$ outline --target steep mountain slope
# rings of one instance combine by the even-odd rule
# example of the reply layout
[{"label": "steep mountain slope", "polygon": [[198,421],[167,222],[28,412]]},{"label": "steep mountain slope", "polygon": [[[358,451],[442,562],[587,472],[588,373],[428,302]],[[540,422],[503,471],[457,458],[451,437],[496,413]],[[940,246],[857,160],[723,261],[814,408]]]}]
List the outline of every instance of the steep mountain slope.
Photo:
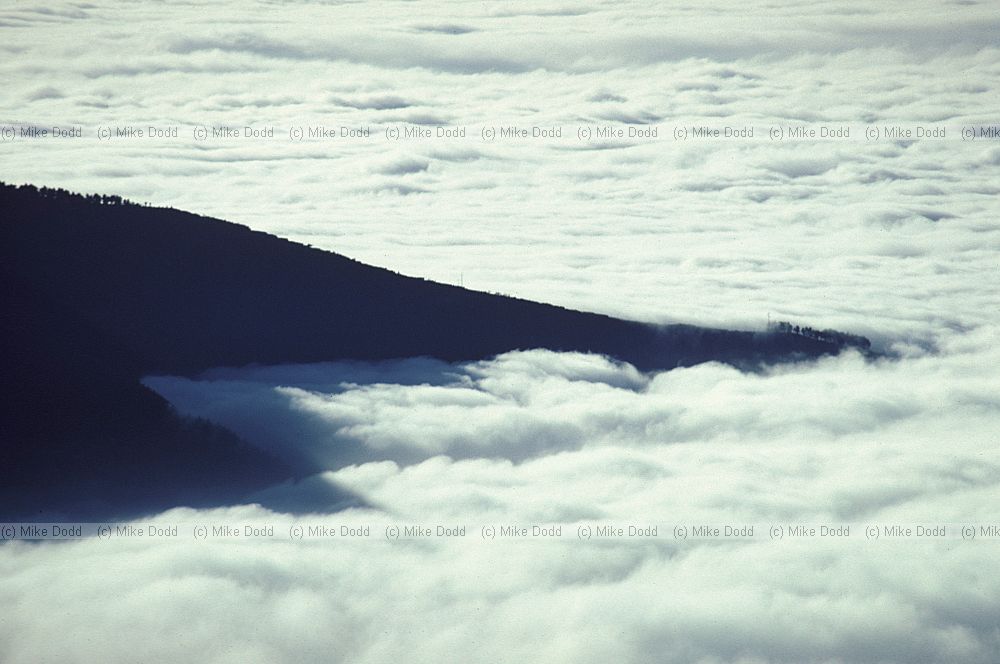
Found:
[{"label": "steep mountain slope", "polygon": [[459,288],[404,276],[233,224],[174,210],[135,206],[115,197],[82,196],[58,190],[0,185],[0,276],[3,280],[0,373],[0,462],[8,479],[0,489],[0,510],[7,515],[62,514],[69,516],[135,512],[178,504],[225,503],[290,475],[289,469],[216,426],[180,420],[162,399],[138,383],[145,374],[192,374],[211,367],[353,359],[373,360],[424,355],[447,360],[477,359],[514,349],[543,348],[604,353],[652,370],[717,360],[744,366],[838,352],[837,344],[796,334],[739,332],[680,325],[660,327]]}]

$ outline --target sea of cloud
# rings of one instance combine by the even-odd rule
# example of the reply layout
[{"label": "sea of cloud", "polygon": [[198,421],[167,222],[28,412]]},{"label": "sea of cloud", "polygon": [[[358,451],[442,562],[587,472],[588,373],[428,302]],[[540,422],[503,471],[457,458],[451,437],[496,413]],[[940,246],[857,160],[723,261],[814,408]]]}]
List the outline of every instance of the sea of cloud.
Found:
[{"label": "sea of cloud", "polygon": [[[991,304],[976,283],[995,274],[998,142],[962,141],[956,129],[967,123],[994,124],[1000,76],[999,19],[987,2],[839,2],[834,6],[794,3],[699,3],[698,7],[609,2],[525,3],[520,7],[453,2],[269,3],[64,3],[47,7],[15,4],[0,11],[1,123],[79,124],[88,132],[118,124],[180,126],[177,140],[17,140],[4,143],[0,179],[106,192],[230,219],[413,275],[635,318],[760,326],[768,313],[875,332],[914,336],[976,318]],[[946,140],[865,142],[857,128],[865,124],[947,124],[953,132]],[[759,136],[762,127],[790,123],[855,127],[852,140],[775,143]],[[755,140],[673,141],[670,127],[704,124],[759,127]],[[404,124],[467,126],[468,139],[388,141],[383,129]],[[510,125],[565,128],[563,140],[481,141],[478,127]],[[274,140],[195,141],[192,126],[275,126]],[[575,140],[576,126],[659,126],[658,140]],[[371,127],[371,140],[290,141],[290,126]]]},{"label": "sea of cloud", "polygon": [[[999,188],[1000,144],[980,141],[673,141],[665,128],[683,124],[995,124],[1000,87],[1000,20],[988,2],[707,3],[683,6],[612,2],[518,3],[108,3],[15,3],[0,10],[0,124],[119,124],[276,126],[276,140],[196,141],[17,140],[0,144],[0,179],[108,193],[222,217],[409,274],[639,319],[762,328],[766,316],[863,333],[899,352],[896,361],[866,362],[854,354],[748,375],[716,363],[651,375],[603,357],[530,350],[457,366],[432,360],[218,369],[196,377],[146,379],[182,412],[217,421],[293,463],[308,478],[263,492],[249,505],[202,511],[176,509],[146,522],[313,522],[312,510],[329,510],[338,523],[365,524],[379,518],[425,523],[617,523],[995,523],[1000,488]],[[1000,648],[1000,585],[996,541],[718,540],[485,541],[473,532],[465,539],[207,542],[86,541],[0,546],[0,661],[77,661],[428,661],[705,662],[995,662]],[[401,124],[468,126],[660,126],[658,140],[387,141],[382,130]],[[282,131],[305,124],[371,126],[371,140],[290,141]]]}]

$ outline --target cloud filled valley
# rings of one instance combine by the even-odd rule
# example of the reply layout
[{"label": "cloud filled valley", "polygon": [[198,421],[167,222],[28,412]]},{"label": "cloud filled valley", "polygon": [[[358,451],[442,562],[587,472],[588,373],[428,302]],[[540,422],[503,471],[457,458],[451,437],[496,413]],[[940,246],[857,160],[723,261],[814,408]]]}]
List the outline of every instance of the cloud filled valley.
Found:
[{"label": "cloud filled valley", "polygon": [[[256,504],[202,511],[179,508],[136,523],[377,524],[382,521],[470,526],[469,537],[386,541],[380,537],[258,541],[128,540],[7,544],[0,562],[6,580],[0,596],[9,609],[3,643],[7,661],[27,661],[72,650],[77,661],[125,660],[132,651],[163,662],[194,651],[207,661],[378,661],[400,651],[421,662],[446,658],[475,644],[472,660],[735,662],[991,662],[997,649],[1000,611],[994,540],[964,541],[958,538],[733,540],[676,541],[673,537],[484,541],[472,529],[483,523],[562,524],[568,531],[577,523],[663,524],[954,524],[995,522],[1000,470],[993,449],[1000,418],[997,377],[982,357],[996,358],[995,337],[974,335],[936,354],[871,364],[852,354],[752,375],[714,363],[648,375],[598,356],[529,351],[460,366],[421,360],[213,370],[195,380],[163,377],[146,380],[183,411],[207,416],[254,440],[270,440],[327,471],[266,491],[259,502],[280,506],[307,505],[319,484],[360,497],[364,505],[324,506],[333,513],[287,516]],[[133,642],[126,634],[170,634],[153,642]],[[66,607],[43,621],[37,618],[48,602]],[[201,614],[202,626],[191,630],[186,615]],[[233,639],[234,624],[255,626]]]}]

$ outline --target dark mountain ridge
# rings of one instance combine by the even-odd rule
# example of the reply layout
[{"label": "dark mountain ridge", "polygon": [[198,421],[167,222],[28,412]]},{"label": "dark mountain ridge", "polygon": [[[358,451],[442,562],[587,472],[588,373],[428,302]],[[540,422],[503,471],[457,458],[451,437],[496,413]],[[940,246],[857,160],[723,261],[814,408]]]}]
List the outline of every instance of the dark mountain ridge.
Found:
[{"label": "dark mountain ridge", "polygon": [[[288,468],[215,426],[181,422],[162,399],[138,383],[142,375],[194,374],[212,367],[429,356],[449,361],[485,358],[514,349],[542,348],[603,353],[648,369],[664,369],[716,360],[746,368],[840,352],[840,344],[783,331],[743,332],[679,325],[657,326],[466,289],[405,276],[231,223],[170,209],[140,206],[116,197],[83,196],[59,190],[0,184],[0,276],[4,281],[4,301],[0,459],[15,480],[0,490],[0,502],[28,510],[25,495],[40,503],[86,484],[94,494],[94,510],[222,502],[290,475]],[[149,485],[123,489],[122,477],[146,473]],[[77,516],[80,507],[64,500],[58,509]]]}]

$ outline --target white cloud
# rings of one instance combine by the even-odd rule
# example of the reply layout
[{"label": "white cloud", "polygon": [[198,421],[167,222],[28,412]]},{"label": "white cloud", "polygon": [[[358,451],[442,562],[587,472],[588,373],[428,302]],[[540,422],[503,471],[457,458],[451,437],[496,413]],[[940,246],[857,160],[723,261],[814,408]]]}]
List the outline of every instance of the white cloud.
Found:
[{"label": "white cloud", "polygon": [[[308,506],[318,486],[348,490],[370,505],[325,517],[341,523],[370,523],[386,517],[402,523],[467,524],[686,523],[930,524],[993,523],[1000,490],[1000,462],[994,452],[1000,409],[995,332],[982,330],[947,338],[936,353],[919,352],[899,361],[868,363],[852,355],[750,375],[714,363],[647,376],[601,357],[534,351],[511,353],[487,362],[453,365],[426,360],[216,370],[196,380],[155,378],[149,382],[179,405],[234,427],[257,416],[286,430],[280,444],[310,450],[351,447],[357,455],[346,462],[334,452],[313,457],[331,468],[307,482],[275,488],[261,497],[275,504]],[[997,649],[998,577],[991,570],[994,542],[907,540],[675,541],[669,535],[645,540],[482,542],[475,531],[464,540],[299,542],[259,544],[185,544],[177,549],[160,544],[127,553],[101,541],[41,548],[31,558],[8,546],[6,564],[21,576],[6,598],[16,617],[49,643],[57,627],[40,627],[29,618],[45,598],[28,591],[31,577],[64,556],[110,556],[140,579],[114,580],[98,597],[130,582],[148,589],[180,574],[195,586],[179,600],[158,603],[154,595],[138,601],[150,611],[196,610],[212,618],[191,648],[230,628],[222,616],[233,615],[257,625],[257,633],[240,644],[252,659],[295,660],[298,647],[348,661],[375,661],[401,651],[425,662],[474,646],[473,661],[533,658],[554,661],[781,662],[989,662]],[[163,521],[287,520],[255,506],[216,512],[177,511],[159,516]],[[121,628],[123,615],[65,618],[105,634]],[[328,630],[301,631],[302,610]],[[266,394],[281,396],[262,412]]]}]

